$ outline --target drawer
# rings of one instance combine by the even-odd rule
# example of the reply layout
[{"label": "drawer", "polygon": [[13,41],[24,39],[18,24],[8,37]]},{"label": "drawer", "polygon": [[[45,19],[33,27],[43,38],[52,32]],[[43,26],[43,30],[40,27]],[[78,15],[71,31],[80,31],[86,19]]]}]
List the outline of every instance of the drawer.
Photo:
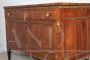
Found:
[{"label": "drawer", "polygon": [[51,19],[51,20],[55,19],[54,12],[56,11],[53,9],[47,9],[41,8],[43,9],[33,9],[29,10],[29,15],[31,18],[32,19],[38,19],[36,20],[41,19]]},{"label": "drawer", "polygon": [[61,16],[59,17],[66,18],[72,18],[79,17],[83,17],[87,16],[87,9],[85,8],[60,8],[60,12]]},{"label": "drawer", "polygon": [[5,16],[7,17],[5,18],[27,18],[28,14],[28,13],[27,9],[23,9],[25,8],[21,9],[20,8],[18,9],[10,8],[12,9],[6,9],[6,11],[4,12],[6,12]]}]

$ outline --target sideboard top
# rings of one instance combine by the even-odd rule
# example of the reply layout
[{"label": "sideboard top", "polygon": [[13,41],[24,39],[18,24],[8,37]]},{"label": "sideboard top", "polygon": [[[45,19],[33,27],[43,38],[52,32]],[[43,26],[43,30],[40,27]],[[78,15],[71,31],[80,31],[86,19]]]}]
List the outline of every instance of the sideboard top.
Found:
[{"label": "sideboard top", "polygon": [[62,6],[60,7],[65,6],[79,6],[80,7],[85,6],[90,7],[90,3],[61,3],[57,2],[59,3],[52,3],[42,4],[38,4],[26,5],[13,6],[6,6],[3,8],[16,8],[14,7],[19,8],[32,7],[47,7],[58,6]]}]

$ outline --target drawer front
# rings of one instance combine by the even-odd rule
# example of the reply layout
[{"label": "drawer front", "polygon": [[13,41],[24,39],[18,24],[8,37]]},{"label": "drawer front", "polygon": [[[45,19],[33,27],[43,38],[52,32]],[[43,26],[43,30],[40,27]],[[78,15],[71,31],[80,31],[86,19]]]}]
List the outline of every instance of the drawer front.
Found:
[{"label": "drawer front", "polygon": [[[54,20],[55,18],[55,9],[47,9],[43,8],[45,9],[41,8],[43,9],[36,8],[34,9],[30,8],[32,9],[24,8],[26,9],[22,8],[17,9],[11,8],[10,9],[6,9],[6,11],[4,12],[6,12],[5,16],[7,17],[5,18],[12,18],[16,19],[14,18],[19,19],[21,19],[21,17],[23,21],[24,20],[28,18],[33,19],[38,19],[36,20],[41,19],[45,19]],[[13,20],[14,19],[12,19],[12,20]]]},{"label": "drawer front", "polygon": [[60,8],[60,12],[61,16],[59,17],[66,18],[72,18],[79,17],[83,17],[87,16],[87,9],[85,8]]},{"label": "drawer front", "polygon": [[55,19],[54,12],[56,11],[53,9],[49,9],[41,8],[43,9],[36,8],[38,9],[33,9],[29,10],[29,15],[31,18],[32,19],[51,19],[51,20]]},{"label": "drawer front", "polygon": [[7,19],[8,18],[27,18],[28,13],[26,8],[25,10],[24,8],[22,9],[16,9],[10,8],[12,9],[6,9],[6,15],[5,13]]}]

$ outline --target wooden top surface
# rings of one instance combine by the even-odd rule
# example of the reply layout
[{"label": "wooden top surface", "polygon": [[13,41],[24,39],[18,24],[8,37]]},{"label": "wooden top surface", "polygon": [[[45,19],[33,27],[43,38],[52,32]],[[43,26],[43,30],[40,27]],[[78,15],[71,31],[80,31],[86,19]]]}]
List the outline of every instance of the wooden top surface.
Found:
[{"label": "wooden top surface", "polygon": [[57,2],[59,3],[52,3],[40,4],[36,4],[28,5],[24,5],[12,6],[6,6],[3,8],[14,8],[12,7],[16,8],[14,7],[18,8],[19,6],[19,8],[30,7],[47,7],[51,6],[49,7],[54,6],[82,6],[80,7],[85,6],[86,6],[90,7],[90,3],[61,3]]}]

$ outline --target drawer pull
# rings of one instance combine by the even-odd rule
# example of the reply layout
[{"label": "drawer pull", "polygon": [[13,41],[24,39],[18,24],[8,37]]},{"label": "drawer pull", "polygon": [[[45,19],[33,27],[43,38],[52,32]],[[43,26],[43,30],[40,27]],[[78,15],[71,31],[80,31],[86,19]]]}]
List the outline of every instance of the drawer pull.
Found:
[{"label": "drawer pull", "polygon": [[50,15],[50,13],[46,12],[46,17],[49,17]]},{"label": "drawer pull", "polygon": [[8,12],[7,15],[8,16],[10,16],[12,14]]}]

